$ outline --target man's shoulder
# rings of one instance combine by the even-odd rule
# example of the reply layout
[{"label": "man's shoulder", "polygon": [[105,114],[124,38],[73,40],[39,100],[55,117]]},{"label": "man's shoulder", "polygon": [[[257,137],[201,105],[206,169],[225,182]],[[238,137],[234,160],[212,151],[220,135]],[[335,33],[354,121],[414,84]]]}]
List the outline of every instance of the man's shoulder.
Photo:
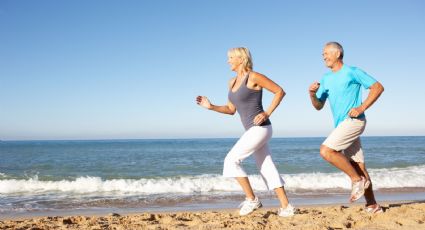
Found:
[{"label": "man's shoulder", "polygon": [[346,70],[349,72],[356,72],[360,70],[360,71],[362,70],[358,67],[354,66],[350,66],[346,65]]}]

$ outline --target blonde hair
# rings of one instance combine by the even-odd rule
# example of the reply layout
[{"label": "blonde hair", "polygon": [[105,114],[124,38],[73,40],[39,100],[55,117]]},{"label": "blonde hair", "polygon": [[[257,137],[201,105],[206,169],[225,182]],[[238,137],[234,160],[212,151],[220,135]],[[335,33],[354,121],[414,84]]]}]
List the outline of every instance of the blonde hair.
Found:
[{"label": "blonde hair", "polygon": [[242,62],[242,66],[245,70],[250,71],[252,71],[253,67],[253,64],[251,55],[249,49],[244,47],[235,47],[237,48],[233,48],[229,49],[227,54],[230,58],[230,56],[237,57],[241,58]]}]

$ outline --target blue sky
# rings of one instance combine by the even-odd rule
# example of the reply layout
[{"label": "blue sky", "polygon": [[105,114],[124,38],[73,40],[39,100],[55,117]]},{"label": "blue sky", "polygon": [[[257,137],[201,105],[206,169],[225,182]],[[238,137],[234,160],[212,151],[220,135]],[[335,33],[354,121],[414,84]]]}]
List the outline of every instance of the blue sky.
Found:
[{"label": "blue sky", "polygon": [[[425,45],[425,3],[421,1],[299,1],[188,1],[22,1],[2,0],[0,6],[0,140],[60,139],[182,138],[211,137],[238,137],[244,131],[238,116],[223,115],[202,109],[195,104],[195,96],[207,95],[214,104],[225,104],[227,100],[227,82],[234,74],[228,67],[226,53],[230,47],[245,46],[251,50],[255,70],[268,76],[283,87],[287,95],[271,118],[275,137],[326,136],[332,129],[332,118],[329,106],[318,113],[310,104],[307,92],[308,86],[328,71],[323,64],[321,55],[323,44],[329,41],[338,41],[345,47],[345,64],[360,67],[381,82],[386,90],[378,102],[367,111],[368,125],[365,135],[425,135],[424,83]],[[269,105],[272,95],[265,92],[264,107]]]}]

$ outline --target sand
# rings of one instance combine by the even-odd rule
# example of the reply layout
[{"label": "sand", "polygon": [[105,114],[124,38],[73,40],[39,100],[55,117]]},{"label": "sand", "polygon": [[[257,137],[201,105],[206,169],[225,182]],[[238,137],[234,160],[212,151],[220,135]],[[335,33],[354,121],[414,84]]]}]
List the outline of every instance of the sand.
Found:
[{"label": "sand", "polygon": [[0,221],[0,229],[118,229],[318,229],[322,230],[339,229],[366,229],[370,230],[383,229],[425,229],[425,202],[415,202],[411,203],[387,204],[383,205],[385,212],[380,214],[369,214],[365,212],[363,206],[359,204],[350,206],[338,205],[311,207],[305,207],[297,208],[297,213],[294,217],[284,218],[277,216],[277,209],[265,208],[267,209],[260,209],[249,215],[243,217],[239,216],[236,209],[230,210],[189,212],[163,213],[144,213],[127,215],[111,214],[104,216],[75,216],[63,217],[59,216],[32,218],[13,220],[6,220]]}]

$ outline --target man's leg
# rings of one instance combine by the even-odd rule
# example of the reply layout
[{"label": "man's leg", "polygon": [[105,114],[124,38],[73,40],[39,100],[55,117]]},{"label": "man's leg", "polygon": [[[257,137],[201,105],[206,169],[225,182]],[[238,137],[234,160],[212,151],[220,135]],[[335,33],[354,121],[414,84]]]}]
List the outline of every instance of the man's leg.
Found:
[{"label": "man's leg", "polygon": [[339,152],[324,145],[321,145],[320,149],[320,153],[323,158],[330,163],[345,173],[351,178],[352,182],[356,182],[361,180],[361,178],[359,174],[349,161],[346,156]]},{"label": "man's leg", "polygon": [[364,163],[351,161],[350,162],[352,165],[356,170],[358,174],[364,177],[368,180],[370,181],[370,185],[369,186],[365,191],[364,198],[365,196],[366,202],[366,206],[373,206],[377,204],[377,202],[376,202],[373,190],[372,182],[371,182],[370,177],[367,171]]},{"label": "man's leg", "polygon": [[364,119],[348,118],[339,124],[331,133],[321,146],[320,151],[321,156],[330,163],[345,173],[349,176],[352,182],[352,187],[351,191],[350,202],[353,202],[359,199],[363,195],[365,191],[364,189],[366,181],[356,170],[351,164],[349,160],[345,154],[345,150],[347,149],[357,140],[364,130],[366,122]]},{"label": "man's leg", "polygon": [[369,175],[365,166],[364,159],[364,155],[362,147],[360,138],[357,138],[353,143],[352,145],[347,148],[347,149],[343,151],[345,156],[350,159],[350,164],[354,167],[358,174],[365,178],[369,181],[369,185],[365,190],[364,196],[366,201],[366,207],[374,208],[378,206],[379,207],[375,199],[372,183]]}]

